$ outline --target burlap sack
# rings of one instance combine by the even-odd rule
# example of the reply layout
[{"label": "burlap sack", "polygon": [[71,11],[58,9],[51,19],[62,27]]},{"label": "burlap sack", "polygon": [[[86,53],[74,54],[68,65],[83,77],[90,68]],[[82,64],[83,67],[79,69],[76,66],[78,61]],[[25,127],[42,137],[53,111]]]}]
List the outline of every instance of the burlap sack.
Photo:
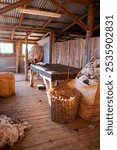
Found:
[{"label": "burlap sack", "polygon": [[70,87],[74,87],[80,91],[81,93],[81,95],[79,105],[79,112],[78,114],[83,118],[90,121],[99,121],[100,119],[100,84],[98,83],[94,85],[89,85],[84,83],[80,80],[77,78],[75,78],[75,80],[70,81],[69,85]]},{"label": "burlap sack", "polygon": [[12,73],[7,73],[3,72],[5,73],[0,73],[0,95],[1,97],[5,97],[13,95],[15,92],[15,81],[14,74]]}]

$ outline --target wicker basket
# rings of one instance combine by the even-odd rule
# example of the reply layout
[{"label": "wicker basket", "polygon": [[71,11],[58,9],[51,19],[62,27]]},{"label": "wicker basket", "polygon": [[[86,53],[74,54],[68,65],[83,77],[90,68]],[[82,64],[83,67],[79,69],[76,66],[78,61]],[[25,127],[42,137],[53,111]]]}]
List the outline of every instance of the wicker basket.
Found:
[{"label": "wicker basket", "polygon": [[51,110],[51,117],[52,121],[54,121],[60,123],[69,123],[74,121],[76,117],[78,109],[79,104],[79,100],[80,92],[79,93],[76,89],[67,87],[63,87],[63,84],[61,88],[61,86],[58,86],[49,92],[49,102]]}]

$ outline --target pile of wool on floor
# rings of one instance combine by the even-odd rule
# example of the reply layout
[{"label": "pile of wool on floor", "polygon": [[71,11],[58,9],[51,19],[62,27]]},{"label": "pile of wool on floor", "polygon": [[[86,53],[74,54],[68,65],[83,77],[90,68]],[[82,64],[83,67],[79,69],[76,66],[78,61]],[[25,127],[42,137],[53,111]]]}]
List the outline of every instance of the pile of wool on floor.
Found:
[{"label": "pile of wool on floor", "polygon": [[26,122],[21,122],[21,121],[16,119],[14,120],[4,115],[0,115],[0,149],[2,149],[8,146],[11,147],[14,143],[18,141],[18,139],[22,139],[24,137],[25,133],[25,131],[26,131],[32,128],[31,124],[30,126],[29,123],[25,121]]}]

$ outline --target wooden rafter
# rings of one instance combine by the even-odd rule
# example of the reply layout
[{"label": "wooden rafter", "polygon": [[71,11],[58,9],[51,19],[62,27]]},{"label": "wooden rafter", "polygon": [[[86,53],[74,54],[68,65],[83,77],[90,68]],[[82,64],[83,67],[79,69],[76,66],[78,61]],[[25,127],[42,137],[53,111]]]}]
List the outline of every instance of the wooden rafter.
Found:
[{"label": "wooden rafter", "polygon": [[[24,14],[22,12],[19,19],[19,26],[20,26],[23,20],[24,16]],[[27,1],[26,2],[24,6],[24,8],[26,8],[28,4],[29,1],[25,0],[23,1]]]},{"label": "wooden rafter", "polygon": [[84,23],[80,21],[79,22],[79,17],[76,16],[66,8],[65,8],[63,4],[59,3],[61,2],[57,0],[50,0],[51,4],[52,2],[57,8],[58,6],[60,10],[68,16],[69,16],[72,21],[73,19],[73,23],[74,22],[79,25],[79,26],[85,30],[89,29],[88,28],[88,26]]},{"label": "wooden rafter", "polygon": [[[69,29],[71,27],[77,23],[72,22],[74,23],[72,23],[66,27],[62,30],[62,33]],[[79,21],[83,21],[81,20],[84,19],[88,14],[87,12],[86,14],[80,17],[79,20]]]},{"label": "wooden rafter", "polygon": [[[31,21],[32,22],[32,21],[41,22],[41,23],[46,24],[49,21],[41,20],[42,19],[24,18],[25,21]],[[0,18],[12,18],[13,19],[19,20],[20,18],[19,17],[15,17],[15,16],[4,15],[2,14],[2,15],[0,15]],[[59,21],[58,23],[57,21],[52,21],[53,18],[52,17],[50,22],[54,24],[63,24],[63,25],[69,25],[68,23],[62,22]],[[42,28],[44,27],[44,24]],[[49,18],[50,19],[50,18]],[[51,21],[52,21],[52,22]]]},{"label": "wooden rafter", "polygon": [[[43,29],[48,26],[49,22],[50,24],[53,19],[52,17],[48,17],[50,18],[43,24]],[[61,12],[60,11],[60,8],[57,7],[56,12],[57,13]],[[63,3],[64,5],[64,2]]]},{"label": "wooden rafter", "polygon": [[22,0],[19,0],[21,1],[18,1],[14,3],[8,5],[0,9],[0,14],[2,14],[14,9],[27,3],[29,0],[24,0],[26,1]]},{"label": "wooden rafter", "polygon": [[14,39],[15,29],[12,29],[11,41],[12,40]]},{"label": "wooden rafter", "polygon": [[91,0],[63,0],[66,2],[72,2],[76,3],[87,4],[91,3]]},{"label": "wooden rafter", "polygon": [[14,28],[18,30],[27,31],[33,31],[31,30],[35,31],[48,32],[57,31],[55,32],[60,32],[62,31],[55,29],[57,30],[53,29],[47,29],[49,28],[43,29],[38,27],[30,26],[20,26],[20,29],[19,26],[9,25],[1,25],[0,23],[0,28],[4,29],[2,28],[10,29],[14,29]]},{"label": "wooden rafter", "polygon": [[64,32],[74,25],[76,24],[74,22],[72,23],[66,27],[62,30],[62,34]]},{"label": "wooden rafter", "polygon": [[88,13],[87,24],[89,28],[87,31],[86,36],[86,38],[91,38],[93,34],[94,22],[94,6],[92,2],[88,7]]},{"label": "wooden rafter", "polygon": [[95,24],[97,25],[94,25],[93,31],[98,30],[96,29],[100,28],[100,24]]},{"label": "wooden rafter", "polygon": [[[45,22],[42,28],[44,29],[53,19],[52,17],[48,17],[50,18],[46,21],[48,22]],[[60,12],[59,8],[57,8],[56,13],[59,13]]]},{"label": "wooden rafter", "polygon": [[33,30],[31,31],[26,33],[26,37],[25,35],[24,39],[29,38],[34,31]]},{"label": "wooden rafter", "polygon": [[49,35],[49,32],[48,32],[42,36],[40,40],[44,39],[45,37]]},{"label": "wooden rafter", "polygon": [[[17,40],[6,39],[2,38],[4,39],[0,39],[0,42],[9,42],[7,43],[12,42],[16,42]],[[32,43],[36,44],[37,42],[37,40],[28,40],[28,43]],[[20,42],[25,43],[27,41],[23,40],[20,40]]]},{"label": "wooden rafter", "polygon": [[33,29],[30,33],[29,31],[28,38],[29,38],[33,32]]}]

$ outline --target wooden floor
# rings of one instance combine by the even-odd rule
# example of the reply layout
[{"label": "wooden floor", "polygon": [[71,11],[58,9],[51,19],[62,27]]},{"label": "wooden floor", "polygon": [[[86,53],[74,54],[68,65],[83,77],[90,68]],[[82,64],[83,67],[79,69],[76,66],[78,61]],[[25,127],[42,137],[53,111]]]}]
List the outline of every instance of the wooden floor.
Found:
[{"label": "wooden floor", "polygon": [[79,117],[77,119],[75,122],[68,124],[59,124],[51,121],[51,118],[50,118],[48,105],[46,93],[45,91],[38,91],[36,87],[37,83],[42,83],[42,80],[35,81],[35,87],[31,88],[30,86],[29,88],[29,81],[24,81],[24,76],[22,75],[16,75],[16,93],[13,97],[7,98],[0,98],[0,114],[4,114],[10,116],[8,117],[17,118],[24,121],[28,121],[33,127],[32,129],[27,132],[25,138],[24,136],[23,140],[17,143],[13,146],[12,150],[99,150],[100,148],[100,131],[99,127],[100,123],[98,122],[94,123],[84,120]]}]

